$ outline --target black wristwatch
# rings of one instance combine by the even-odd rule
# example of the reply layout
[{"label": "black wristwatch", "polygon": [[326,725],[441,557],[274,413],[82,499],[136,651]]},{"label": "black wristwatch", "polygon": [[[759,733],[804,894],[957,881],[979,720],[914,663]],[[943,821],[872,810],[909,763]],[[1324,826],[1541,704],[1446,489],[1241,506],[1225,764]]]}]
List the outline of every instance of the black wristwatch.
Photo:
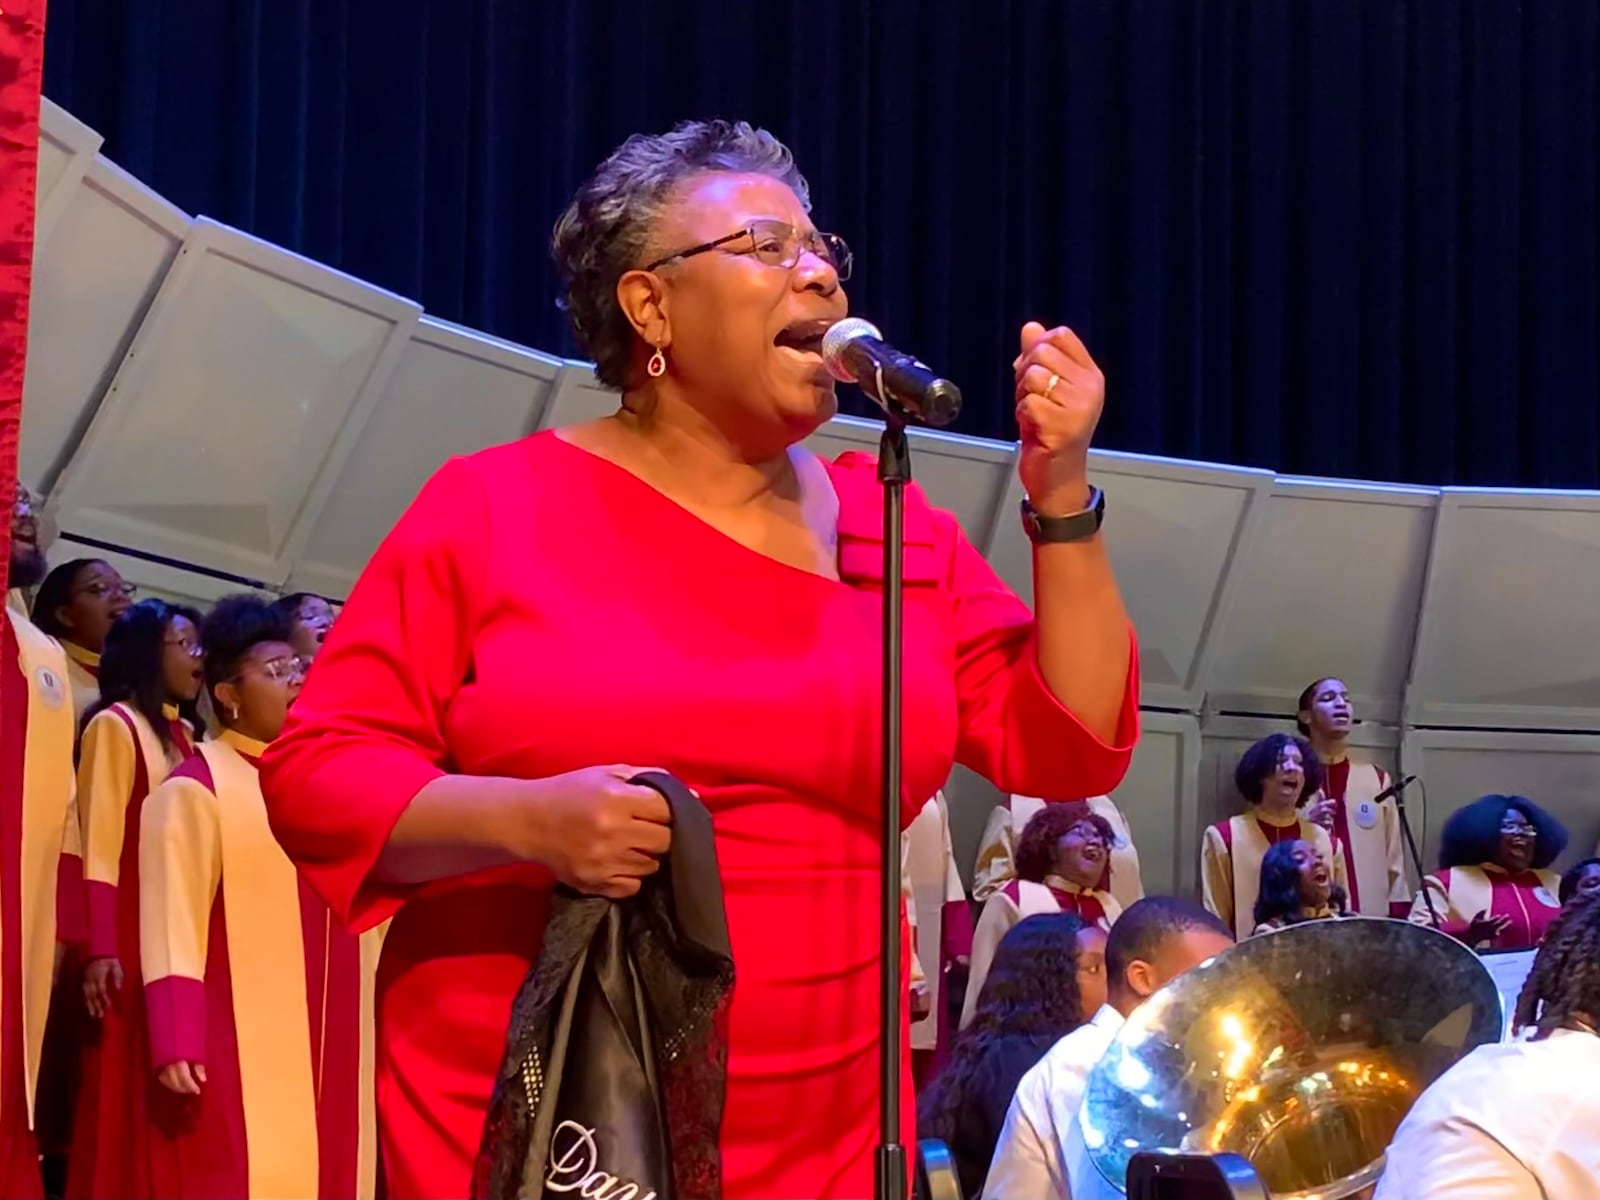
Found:
[{"label": "black wristwatch", "polygon": [[1023,528],[1032,543],[1037,544],[1067,543],[1081,541],[1093,536],[1101,527],[1104,515],[1105,499],[1101,489],[1091,486],[1088,504],[1081,512],[1056,518],[1039,514],[1025,497],[1021,502],[1020,511]]}]

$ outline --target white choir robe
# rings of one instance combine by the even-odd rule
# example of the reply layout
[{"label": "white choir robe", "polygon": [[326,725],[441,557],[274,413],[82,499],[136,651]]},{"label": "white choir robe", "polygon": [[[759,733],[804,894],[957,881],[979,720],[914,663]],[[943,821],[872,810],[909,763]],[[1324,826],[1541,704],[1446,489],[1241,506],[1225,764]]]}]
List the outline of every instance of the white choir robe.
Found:
[{"label": "white choir robe", "polygon": [[911,1024],[911,1042],[913,1050],[931,1050],[936,1048],[944,967],[942,952],[946,904],[965,904],[966,894],[953,853],[946,802],[941,791],[926,803],[902,834],[902,884],[907,897],[908,920],[912,930],[913,974],[920,973],[930,1006],[927,1016]]},{"label": "white choir robe", "polygon": [[1349,759],[1325,765],[1325,794],[1341,803],[1331,841],[1341,849],[1352,914],[1384,917],[1403,917],[1409,912],[1414,891],[1407,869],[1405,849],[1398,811],[1392,798],[1377,804],[1376,797],[1390,786],[1389,775],[1371,763]]},{"label": "white choir robe", "polygon": [[[1124,1021],[1122,1014],[1108,1004],[1099,1009],[1091,1020],[1058,1041],[1044,1057],[1022,1077],[1010,1105],[982,1191],[982,1200],[1073,1200],[1072,1176],[1065,1148],[1086,1091],[1088,1075],[1113,1042]],[[1084,1157],[1075,1165],[1075,1171],[1094,1170]]]},{"label": "white choir robe", "polygon": [[1259,894],[1261,862],[1270,846],[1284,840],[1303,840],[1315,845],[1330,868],[1335,885],[1347,887],[1343,859],[1336,851],[1326,831],[1301,815],[1284,822],[1270,819],[1258,805],[1248,811],[1207,828],[1203,837],[1201,861],[1202,901],[1206,909],[1229,924],[1238,939],[1246,938],[1255,928],[1254,907]]},{"label": "white choir robe", "polygon": [[[1027,822],[1048,803],[1040,798],[1013,795],[1004,803],[995,807],[988,818],[974,867],[973,898],[981,903],[1015,878],[1015,856],[1016,842]],[[1091,810],[1108,821],[1116,835],[1116,844],[1110,847],[1107,890],[1116,898],[1121,908],[1126,908],[1144,896],[1137,852],[1126,817],[1110,797],[1102,795],[1084,799]]]},{"label": "white choir robe", "polygon": [[1591,1200],[1600,1197],[1600,1036],[1577,1030],[1555,1032],[1546,1040],[1497,1043],[1476,1048],[1430,1086],[1417,1101],[1396,1131],[1374,1200]]},{"label": "white choir robe", "polygon": [[986,901],[973,935],[970,972],[960,1023],[965,1029],[973,1020],[981,991],[1001,941],[1014,926],[1028,916],[1071,911],[1108,932],[1122,909],[1111,893],[1082,887],[1055,876],[1047,876],[1043,883],[1015,880],[991,895]]}]

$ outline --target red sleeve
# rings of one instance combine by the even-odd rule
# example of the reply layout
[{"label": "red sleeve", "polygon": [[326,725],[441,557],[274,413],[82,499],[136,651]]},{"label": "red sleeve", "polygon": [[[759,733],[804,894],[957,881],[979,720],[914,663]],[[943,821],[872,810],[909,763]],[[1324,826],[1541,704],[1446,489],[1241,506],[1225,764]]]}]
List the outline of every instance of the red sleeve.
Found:
[{"label": "red sleeve", "polygon": [[401,813],[423,786],[444,775],[447,755],[441,724],[450,699],[467,676],[487,565],[489,506],[477,465],[459,458],[446,464],[427,484],[368,564],[321,651],[280,737],[267,750],[262,767],[263,790],[274,834],[309,882],[346,924],[360,932],[392,916],[412,889],[373,886],[367,879]]},{"label": "red sleeve", "polygon": [[84,885],[81,856],[63,852],[58,862],[56,900],[57,942],[74,949],[84,946],[88,938],[88,925],[84,899]]},{"label": "red sleeve", "polygon": [[1115,737],[1109,745],[1098,738],[1053,696],[1039,673],[1032,612],[999,578],[949,517],[954,547],[949,585],[956,601],[956,682],[959,716],[957,758],[1006,792],[1045,797],[1077,797],[1111,793],[1125,775],[1138,734],[1138,655],[1133,630],[1129,627],[1130,660]]}]

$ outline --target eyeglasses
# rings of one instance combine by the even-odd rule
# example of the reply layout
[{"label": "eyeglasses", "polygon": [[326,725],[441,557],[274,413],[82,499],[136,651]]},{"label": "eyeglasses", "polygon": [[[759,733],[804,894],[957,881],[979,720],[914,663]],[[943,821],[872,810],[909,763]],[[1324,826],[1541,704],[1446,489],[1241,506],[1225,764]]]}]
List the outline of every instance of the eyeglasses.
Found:
[{"label": "eyeglasses", "polygon": [[1106,846],[1106,840],[1102,832],[1094,826],[1086,823],[1080,823],[1068,829],[1063,837],[1075,838],[1083,842]]},{"label": "eyeglasses", "polygon": [[758,220],[732,234],[679,251],[650,263],[643,269],[653,271],[665,265],[714,250],[733,255],[748,255],[765,265],[786,270],[794,268],[804,253],[811,253],[831,265],[842,283],[850,278],[854,257],[844,240],[837,234],[798,229],[787,223],[774,220]]},{"label": "eyeglasses", "polygon": [[98,580],[76,590],[78,594],[87,595],[99,600],[103,600],[116,596],[132,599],[137,594],[138,586],[128,582],[111,583]]},{"label": "eyeglasses", "polygon": [[1501,833],[1507,835],[1517,835],[1532,836],[1536,835],[1536,826],[1516,818],[1511,818],[1502,821],[1500,828]]},{"label": "eyeglasses", "polygon": [[192,659],[198,659],[204,657],[204,648],[196,642],[185,639],[164,639],[164,645],[180,648],[185,655]]},{"label": "eyeglasses", "polygon": [[273,682],[280,683],[302,681],[310,668],[310,660],[300,656],[275,658],[255,665]]}]

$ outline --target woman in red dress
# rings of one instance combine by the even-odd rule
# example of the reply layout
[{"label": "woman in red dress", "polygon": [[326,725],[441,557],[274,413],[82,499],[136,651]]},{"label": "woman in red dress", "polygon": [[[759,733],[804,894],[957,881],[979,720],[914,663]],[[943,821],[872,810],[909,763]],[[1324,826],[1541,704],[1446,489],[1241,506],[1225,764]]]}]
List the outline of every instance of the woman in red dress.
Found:
[{"label": "woman in red dress", "polygon": [[[625,782],[641,768],[667,769],[698,790],[714,817],[737,979],[730,1014],[722,1161],[725,1196],[867,1196],[877,1129],[881,499],[873,460],[855,453],[828,464],[799,445],[835,413],[834,385],[817,351],[821,332],[847,313],[848,248],[810,223],[806,184],[780,142],[746,125],[709,121],[626,142],[581,189],[555,228],[554,253],[568,280],[565,306],[600,379],[621,391],[618,413],[446,463],[379,549],[333,628],[283,735],[267,752],[262,775],[274,831],[313,884],[358,929],[394,915],[378,974],[378,1092],[386,1187],[393,1198],[465,1196],[513,997],[538,949],[553,884],[610,896],[630,896],[669,846],[668,809],[656,794]],[[1131,630],[1092,516],[1034,552],[1034,613],[1001,583],[948,515],[912,491],[907,510],[904,788],[908,818],[962,760],[1007,791],[1068,796],[1109,792],[1125,771],[1137,732],[1136,660]],[[1064,519],[1094,507],[1085,457],[1103,400],[1103,378],[1074,334],[1028,324],[1015,365],[1021,480],[1037,513]]]}]

